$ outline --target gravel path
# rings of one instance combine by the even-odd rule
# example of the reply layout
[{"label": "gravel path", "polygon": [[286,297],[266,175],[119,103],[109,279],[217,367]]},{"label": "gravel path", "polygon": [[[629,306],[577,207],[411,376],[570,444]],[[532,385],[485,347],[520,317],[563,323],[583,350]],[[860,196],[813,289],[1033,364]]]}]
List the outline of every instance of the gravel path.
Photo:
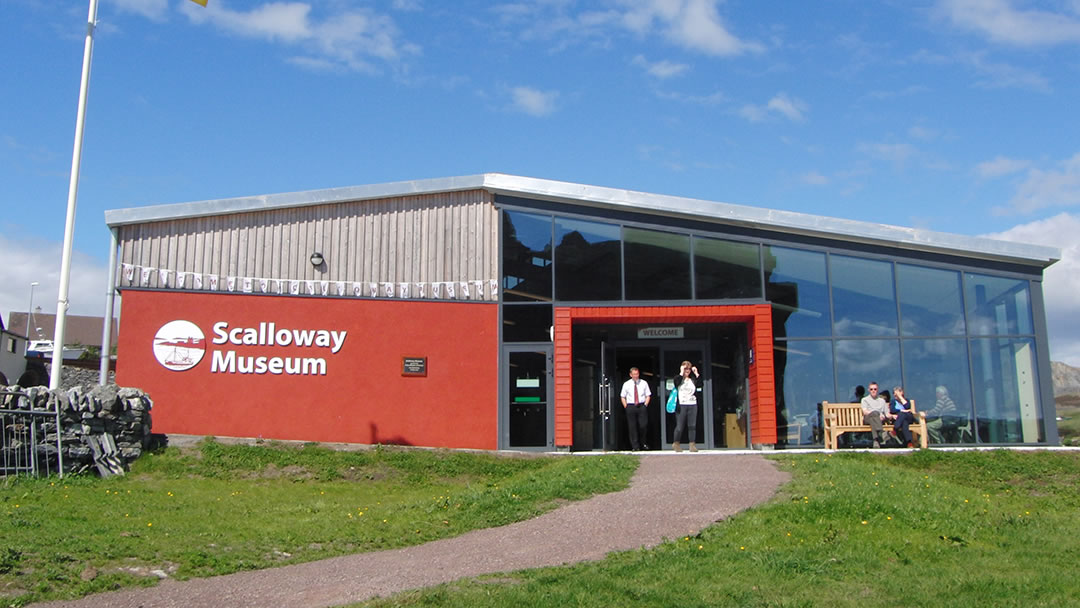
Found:
[{"label": "gravel path", "polygon": [[669,452],[644,455],[628,489],[572,503],[534,519],[407,548],[344,556],[319,561],[182,582],[167,580],[153,588],[123,590],[93,595],[80,600],[44,603],[35,606],[106,608],[171,608],[285,606],[304,608],[337,606],[398,592],[486,574],[601,559],[609,552],[657,545],[667,539],[695,534],[714,522],[769,499],[788,477],[762,456],[704,453],[675,455]]}]

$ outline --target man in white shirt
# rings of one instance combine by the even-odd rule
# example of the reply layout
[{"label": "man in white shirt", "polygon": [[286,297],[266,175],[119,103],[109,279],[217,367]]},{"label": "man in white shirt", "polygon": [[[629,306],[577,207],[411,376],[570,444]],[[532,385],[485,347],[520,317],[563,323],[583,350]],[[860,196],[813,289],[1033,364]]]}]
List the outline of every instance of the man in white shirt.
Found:
[{"label": "man in white shirt", "polygon": [[889,438],[883,429],[883,422],[889,418],[888,404],[878,393],[878,386],[877,382],[870,382],[868,389],[868,393],[862,400],[860,405],[863,415],[863,422],[871,427],[874,448],[879,448]]},{"label": "man in white shirt", "polygon": [[644,447],[647,451],[649,446],[644,443],[647,436],[648,418],[647,407],[651,399],[651,391],[647,382],[640,380],[640,369],[633,366],[630,370],[630,379],[623,384],[620,394],[621,402],[626,413],[628,430],[632,449],[636,452]]}]

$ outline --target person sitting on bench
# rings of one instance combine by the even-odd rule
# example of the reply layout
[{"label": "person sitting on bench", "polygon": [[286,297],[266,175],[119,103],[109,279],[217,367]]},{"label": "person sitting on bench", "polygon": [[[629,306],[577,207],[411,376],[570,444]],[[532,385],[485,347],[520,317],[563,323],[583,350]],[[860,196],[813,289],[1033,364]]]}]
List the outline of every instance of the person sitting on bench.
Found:
[{"label": "person sitting on bench", "polygon": [[878,385],[875,381],[868,384],[868,395],[862,399],[860,404],[863,415],[863,423],[870,426],[873,439],[873,448],[879,448],[889,438],[883,429],[883,422],[891,418],[887,402],[878,395]]}]

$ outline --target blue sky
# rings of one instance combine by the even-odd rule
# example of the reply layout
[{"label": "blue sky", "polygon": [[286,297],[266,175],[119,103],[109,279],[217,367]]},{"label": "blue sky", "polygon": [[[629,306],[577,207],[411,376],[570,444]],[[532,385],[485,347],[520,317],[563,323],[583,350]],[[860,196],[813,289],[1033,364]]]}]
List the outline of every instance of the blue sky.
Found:
[{"label": "blue sky", "polygon": [[[1080,331],[1067,322],[1080,311],[1077,235],[1080,227],[1080,123],[1075,119],[1080,79],[1080,0],[978,0],[755,2],[744,0],[528,0],[508,2],[210,0],[206,9],[188,0],[100,0],[77,214],[71,312],[102,315],[108,235],[102,215],[106,209],[488,172],[515,174],[1052,245],[1063,249],[1063,259],[1045,275],[1052,358],[1080,365]],[[54,312],[88,1],[4,0],[0,12],[0,55],[6,59],[0,99],[0,312],[27,309],[30,281],[40,281],[34,305]]]}]

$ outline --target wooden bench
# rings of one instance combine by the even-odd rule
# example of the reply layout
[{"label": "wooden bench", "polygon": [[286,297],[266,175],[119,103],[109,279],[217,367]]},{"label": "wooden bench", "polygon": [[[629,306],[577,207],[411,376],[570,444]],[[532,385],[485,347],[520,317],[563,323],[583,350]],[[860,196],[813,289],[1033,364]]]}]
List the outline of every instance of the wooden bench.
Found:
[{"label": "wooden bench", "polygon": [[[860,403],[830,403],[826,401],[822,403],[824,440],[826,449],[837,449],[838,440],[839,436],[847,432],[871,432],[870,425],[864,424],[862,411]],[[919,444],[922,449],[928,449],[928,436],[926,424],[926,413],[917,411],[913,406],[915,421],[910,424],[909,428],[913,436],[917,436]],[[882,429],[887,432],[893,431],[893,425],[885,422]]]}]

